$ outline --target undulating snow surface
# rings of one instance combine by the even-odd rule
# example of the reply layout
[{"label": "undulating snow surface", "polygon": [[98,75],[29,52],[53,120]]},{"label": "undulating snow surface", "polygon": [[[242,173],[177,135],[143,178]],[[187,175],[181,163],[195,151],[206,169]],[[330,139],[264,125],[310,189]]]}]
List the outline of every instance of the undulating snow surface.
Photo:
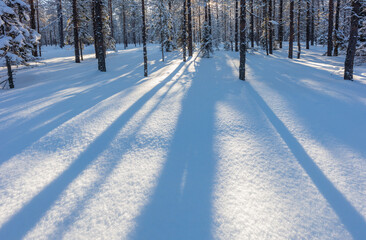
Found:
[{"label": "undulating snow surface", "polygon": [[191,58],[184,64],[179,53],[168,53],[166,61],[161,63],[159,46],[149,46],[149,78],[143,78],[142,53],[140,47],[111,53],[107,57],[107,73],[98,72],[92,48],[86,49],[85,61],[79,64],[73,63],[72,49],[60,50],[48,47],[44,49],[44,60],[31,68],[22,68],[17,72],[14,90],[1,90],[0,95],[0,239],[241,239],[366,239],[366,67],[355,67],[355,82],[342,80],[342,62],[345,56],[326,58],[321,47],[303,51],[301,60],[286,58],[286,50],[278,51],[271,57],[259,52],[247,54],[247,82],[238,80],[238,53],[217,51],[211,59]]}]

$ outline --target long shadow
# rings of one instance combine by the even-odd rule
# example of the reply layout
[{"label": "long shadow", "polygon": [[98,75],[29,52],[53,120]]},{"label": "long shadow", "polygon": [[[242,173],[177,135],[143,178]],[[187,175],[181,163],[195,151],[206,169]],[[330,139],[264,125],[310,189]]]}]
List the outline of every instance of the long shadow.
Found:
[{"label": "long shadow", "polygon": [[152,97],[167,83],[172,80],[176,73],[181,69],[184,64],[182,62],[170,75],[144,95],[122,114],[99,136],[90,144],[84,152],[80,154],[78,158],[60,175],[35,196],[21,209],[6,222],[0,229],[0,239],[20,239],[25,236],[27,232],[35,226],[61,194],[78,176],[85,169],[95,160],[97,156],[105,150],[121,129],[145,103]]},{"label": "long shadow", "polygon": [[354,239],[366,239],[366,223],[364,218],[332,183],[325,175],[308,154],[302,146],[290,132],[279,118],[275,114],[267,104],[249,83],[246,86],[257,103],[280,135],[291,151],[299,163],[309,176],[317,188],[331,206],[337,215]]},{"label": "long shadow", "polygon": [[131,147],[136,141],[136,135],[140,130],[146,123],[151,115],[157,110],[159,106],[164,100],[167,96],[172,88],[179,82],[179,76],[159,98],[158,102],[146,113],[144,117],[139,124],[139,128],[138,126],[120,145],[123,149],[118,156],[118,159],[108,159],[108,166],[106,169],[99,173],[100,177],[93,183],[93,187],[89,189],[84,193],[84,197],[77,199],[76,204],[74,204],[74,210],[66,217],[62,219],[62,222],[55,227],[56,231],[51,233],[54,236],[60,236],[68,230],[77,219],[84,209],[87,204],[88,200],[93,198],[99,192],[95,189],[99,189],[105,182],[108,177],[112,173],[114,169],[120,162],[118,161]]},{"label": "long shadow", "polygon": [[[42,113],[31,119],[22,123],[17,124],[16,128],[6,130],[12,135],[10,136],[17,136],[7,140],[7,142],[0,147],[0,150],[5,148],[0,159],[0,164],[8,160],[39,139],[46,134],[74,117],[83,112],[91,108],[104,100],[113,96],[126,88],[128,92],[130,87],[136,85],[136,81],[129,81],[128,76],[123,78],[117,79],[112,82],[93,87],[77,94],[74,96],[61,101],[49,106]],[[32,131],[40,122],[46,122],[46,123]],[[132,75],[141,69],[136,68],[128,75]],[[48,121],[49,118],[52,121]]]},{"label": "long shadow", "polygon": [[[182,103],[182,111],[179,118],[167,158],[156,187],[148,203],[142,211],[140,216],[136,220],[137,226],[128,238],[137,239],[212,239],[211,227],[212,223],[212,192],[214,173],[217,161],[214,156],[213,142],[214,122],[214,106],[220,90],[212,79],[205,75],[209,72],[214,73],[212,63],[207,60],[202,60],[197,68],[190,87]],[[205,98],[201,95],[205,91]],[[184,74],[190,75],[188,71]]]}]

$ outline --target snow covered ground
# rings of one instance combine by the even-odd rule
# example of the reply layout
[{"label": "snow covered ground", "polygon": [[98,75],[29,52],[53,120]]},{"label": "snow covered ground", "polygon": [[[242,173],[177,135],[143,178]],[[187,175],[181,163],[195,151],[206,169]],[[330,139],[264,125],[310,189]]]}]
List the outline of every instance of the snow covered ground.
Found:
[{"label": "snow covered ground", "polygon": [[217,51],[212,59],[191,58],[184,64],[178,52],[168,53],[165,63],[160,61],[160,52],[158,46],[149,46],[149,78],[143,78],[142,53],[140,47],[109,53],[107,60],[107,73],[98,72],[91,48],[86,50],[85,61],[80,64],[73,63],[72,50],[44,49],[44,60],[36,67],[19,70],[16,75],[15,90],[0,91],[0,239],[302,239],[366,239],[366,67],[356,67],[356,82],[342,81],[343,57],[322,57],[324,49],[320,47],[304,51],[300,60],[288,60],[286,51],[276,51],[272,57],[259,52],[247,55],[247,82],[238,80],[238,53]]}]

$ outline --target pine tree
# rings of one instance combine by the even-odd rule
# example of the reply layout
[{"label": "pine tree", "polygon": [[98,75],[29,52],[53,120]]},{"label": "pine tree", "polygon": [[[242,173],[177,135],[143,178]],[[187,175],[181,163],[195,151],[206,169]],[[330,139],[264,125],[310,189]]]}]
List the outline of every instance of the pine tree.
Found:
[{"label": "pine tree", "polygon": [[144,67],[144,76],[147,77],[148,75],[147,55],[146,38],[146,32],[145,13],[145,1],[143,0],[141,0],[142,16],[142,35],[143,49]]},{"label": "pine tree", "polygon": [[293,49],[294,31],[294,0],[290,0],[290,26],[289,43],[289,47],[288,58],[292,59],[293,57]]},{"label": "pine tree", "polygon": [[62,4],[62,0],[58,0],[57,3],[57,14],[58,22],[59,38],[59,43],[61,48],[65,47],[64,46],[64,36],[63,21]]},{"label": "pine tree", "polygon": [[20,0],[2,0],[0,3],[0,57],[5,59],[8,72],[8,82],[10,88],[14,88],[12,64],[18,65],[23,64],[27,64],[28,61],[33,60],[32,52],[37,44],[40,36],[36,31],[28,26],[28,21],[29,17],[27,13],[30,12],[30,6]]},{"label": "pine tree", "polygon": [[97,47],[98,55],[97,53],[98,59],[98,70],[102,72],[106,72],[105,55],[105,49],[104,38],[103,29],[102,10],[102,0],[92,0],[94,1],[95,11],[95,16],[94,14],[96,26],[95,35]]},{"label": "pine tree", "polygon": [[328,30],[327,47],[327,56],[332,56],[333,46],[333,24],[334,8],[333,10],[334,5],[333,0],[329,0],[329,7],[328,24]]}]

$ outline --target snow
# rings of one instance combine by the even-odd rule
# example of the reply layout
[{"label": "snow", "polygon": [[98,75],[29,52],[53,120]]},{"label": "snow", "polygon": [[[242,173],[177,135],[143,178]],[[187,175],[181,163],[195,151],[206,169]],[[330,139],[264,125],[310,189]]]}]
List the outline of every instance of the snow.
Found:
[{"label": "snow", "polygon": [[[17,71],[14,90],[2,90],[0,96],[0,239],[266,239],[366,239],[366,233],[366,84],[366,66],[356,66],[354,82],[342,80],[342,63],[344,56],[330,58],[322,55],[324,48],[316,47],[302,52],[302,59],[287,59],[286,48],[269,57],[259,52],[247,55],[247,82],[238,80],[238,53],[217,50],[211,59],[195,57],[183,63],[178,52],[167,53],[165,62],[160,61],[161,53],[158,46],[150,45],[148,50],[150,76],[144,79],[141,47],[109,52],[107,59],[107,73],[98,72],[92,46],[85,49],[85,62],[74,64],[73,49],[44,48],[42,62],[31,68],[21,68]],[[7,70],[2,68],[0,76]]]}]

